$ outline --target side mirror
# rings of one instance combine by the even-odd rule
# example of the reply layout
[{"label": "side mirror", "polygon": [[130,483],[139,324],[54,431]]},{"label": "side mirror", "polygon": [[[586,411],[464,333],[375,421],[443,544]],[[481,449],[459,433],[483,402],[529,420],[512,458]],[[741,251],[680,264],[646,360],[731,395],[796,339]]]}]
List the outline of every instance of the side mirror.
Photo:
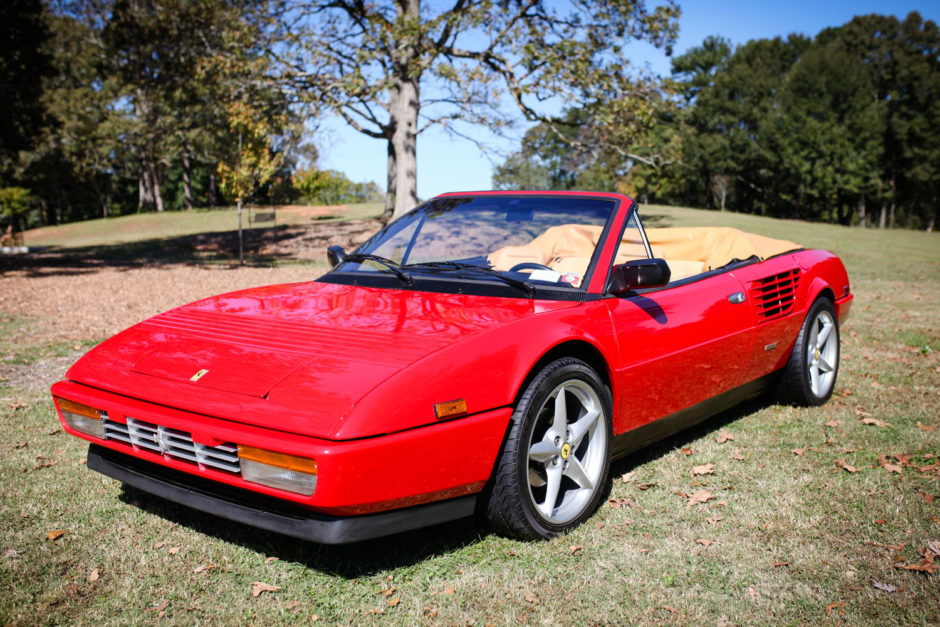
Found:
[{"label": "side mirror", "polygon": [[670,280],[671,272],[665,259],[653,258],[655,259],[643,259],[630,261],[614,267],[608,286],[608,293],[618,294],[638,288],[649,288],[665,286]]},{"label": "side mirror", "polygon": [[327,248],[327,257],[332,267],[335,267],[345,259],[346,253],[343,247],[338,245],[334,245]]}]

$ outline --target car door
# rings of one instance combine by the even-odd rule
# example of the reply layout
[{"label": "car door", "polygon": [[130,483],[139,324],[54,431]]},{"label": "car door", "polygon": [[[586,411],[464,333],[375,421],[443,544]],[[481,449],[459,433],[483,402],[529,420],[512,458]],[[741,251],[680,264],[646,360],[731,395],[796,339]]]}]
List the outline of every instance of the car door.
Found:
[{"label": "car door", "polygon": [[752,313],[746,304],[743,285],[729,272],[700,280],[645,293],[607,299],[621,357],[621,428],[618,432],[634,428],[699,403],[734,388],[738,383],[750,353],[753,332]]},{"label": "car door", "polygon": [[[687,408],[732,389],[739,384],[751,351],[754,317],[747,300],[744,284],[729,271],[675,282],[665,287],[640,293],[632,292],[606,299],[620,353],[621,405],[615,431],[619,433]],[[642,228],[637,220],[630,220],[642,237]]]}]

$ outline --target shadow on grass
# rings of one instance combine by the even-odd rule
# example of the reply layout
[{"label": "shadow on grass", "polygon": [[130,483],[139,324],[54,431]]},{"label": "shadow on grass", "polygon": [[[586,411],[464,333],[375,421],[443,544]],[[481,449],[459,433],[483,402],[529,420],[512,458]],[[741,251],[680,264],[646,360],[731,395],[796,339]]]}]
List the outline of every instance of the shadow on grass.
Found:
[{"label": "shadow on grass", "polygon": [[777,402],[771,393],[766,393],[760,396],[742,403],[717,414],[694,426],[688,428],[613,463],[611,469],[611,476],[615,477],[626,473],[638,467],[655,460],[678,448],[684,448],[694,441],[716,432],[742,418],[773,405]]},{"label": "shadow on grass", "polygon": [[[0,273],[15,270],[25,270],[30,276],[71,275],[95,272],[103,268],[126,269],[175,265],[238,265],[238,231],[222,231],[167,238],[158,238],[118,244],[69,248],[48,247],[26,254],[0,256]],[[304,226],[278,226],[267,228],[251,228],[243,230],[243,246],[246,265],[257,266],[269,266],[285,262],[326,263],[326,247],[337,243],[349,250],[358,246],[382,226],[379,220],[354,220],[345,221],[319,222]]]},{"label": "shadow on grass", "polygon": [[[324,545],[285,536],[205,514],[159,498],[126,485],[120,499],[152,514],[190,528],[194,531],[245,547],[261,554],[304,565],[309,568],[351,579],[415,564],[435,556],[455,551],[480,541],[490,533],[481,517],[477,516],[372,540],[345,545]],[[721,429],[741,418],[773,404],[773,399],[768,394],[734,407],[690,428],[614,463],[610,475],[616,477]]]},{"label": "shadow on grass", "polygon": [[487,533],[485,526],[473,517],[380,538],[344,545],[325,545],[286,536],[206,514],[174,503],[125,485],[120,498],[125,502],[157,516],[189,528],[196,532],[216,538],[283,561],[300,563],[309,568],[351,579],[418,563],[435,556],[457,550],[481,540]]}]

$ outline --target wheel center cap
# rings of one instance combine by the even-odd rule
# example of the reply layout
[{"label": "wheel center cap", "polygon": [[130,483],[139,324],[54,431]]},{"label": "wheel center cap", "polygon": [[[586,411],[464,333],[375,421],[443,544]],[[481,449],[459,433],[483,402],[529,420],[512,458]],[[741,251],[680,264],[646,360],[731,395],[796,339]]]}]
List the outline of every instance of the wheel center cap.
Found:
[{"label": "wheel center cap", "polygon": [[818,348],[814,350],[814,359],[818,360],[820,356],[820,352]]},{"label": "wheel center cap", "polygon": [[571,452],[571,446],[569,443],[565,443],[562,447],[561,450],[561,455],[562,459],[566,459],[570,456]]}]

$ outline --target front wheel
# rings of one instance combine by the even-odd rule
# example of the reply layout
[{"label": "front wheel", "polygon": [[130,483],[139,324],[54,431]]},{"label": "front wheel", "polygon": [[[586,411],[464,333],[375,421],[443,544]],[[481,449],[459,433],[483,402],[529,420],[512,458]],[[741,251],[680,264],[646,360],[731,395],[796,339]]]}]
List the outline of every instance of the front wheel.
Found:
[{"label": "front wheel", "polygon": [[609,445],[611,438],[611,402],[609,390],[590,366],[579,359],[567,357],[550,362],[527,385],[514,411],[510,428],[500,459],[494,472],[492,489],[487,502],[487,518],[496,531],[526,539],[550,538],[576,527],[594,512],[609,488]]},{"label": "front wheel", "polygon": [[827,297],[821,297],[814,302],[806,317],[784,371],[781,390],[784,400],[800,405],[817,406],[824,404],[832,395],[837,377],[840,357],[840,336],[837,316],[832,302]]}]

